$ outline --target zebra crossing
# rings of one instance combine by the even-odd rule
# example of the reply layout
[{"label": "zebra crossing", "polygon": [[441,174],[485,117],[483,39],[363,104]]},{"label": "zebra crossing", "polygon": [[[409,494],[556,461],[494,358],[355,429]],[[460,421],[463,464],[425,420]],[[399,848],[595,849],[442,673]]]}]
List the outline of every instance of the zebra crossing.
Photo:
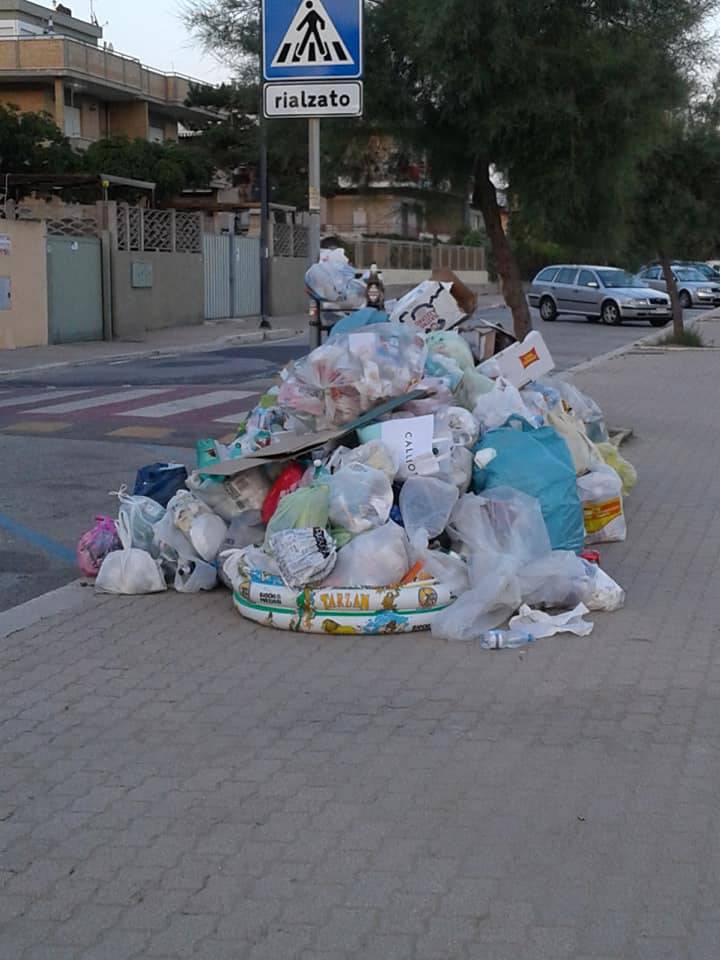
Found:
[{"label": "zebra crossing", "polygon": [[256,403],[263,391],[238,389],[216,385],[175,385],[162,386],[102,388],[98,386],[62,388],[19,387],[0,389],[0,433],[59,435],[81,435],[88,439],[146,439],[176,443],[183,439],[192,441],[203,434],[215,436],[227,434],[231,426],[235,426]]}]

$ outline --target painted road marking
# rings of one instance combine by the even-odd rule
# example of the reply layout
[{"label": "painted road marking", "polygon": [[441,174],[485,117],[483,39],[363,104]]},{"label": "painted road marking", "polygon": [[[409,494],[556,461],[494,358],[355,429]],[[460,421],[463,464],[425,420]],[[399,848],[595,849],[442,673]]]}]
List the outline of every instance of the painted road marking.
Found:
[{"label": "painted road marking", "polygon": [[120,413],[116,413],[115,416],[155,418],[162,418],[192,411],[242,400],[252,396],[253,392],[225,390],[197,395]]},{"label": "painted road marking", "polygon": [[106,436],[111,437],[135,439],[150,440],[160,440],[165,439],[170,436],[174,431],[170,428],[157,427],[147,426],[130,426],[109,432]]},{"label": "painted road marking", "polygon": [[54,421],[22,421],[3,426],[0,431],[5,432],[31,433],[44,434],[55,433],[69,428],[74,425],[68,422]]},{"label": "painted road marking", "polygon": [[250,411],[246,409],[237,413],[214,419],[214,423],[228,423],[237,425],[247,416]]},{"label": "painted road marking", "polygon": [[67,563],[76,564],[75,552],[69,548],[26,527],[4,514],[0,513],[0,528],[15,536],[27,541]]},{"label": "painted road marking", "polygon": [[77,389],[69,390],[46,390],[41,393],[30,394],[24,396],[14,395],[9,398],[0,399],[0,408],[14,406],[29,405],[33,403],[44,401],[49,401],[55,399],[61,399],[82,394],[87,394],[88,388],[81,390]]},{"label": "painted road marking", "polygon": [[34,413],[40,413],[65,414],[107,405],[124,403],[147,398],[147,397],[169,392],[171,388],[166,387],[162,388],[147,388],[128,391],[122,391],[112,394],[89,397],[62,404],[43,407],[29,412]]}]

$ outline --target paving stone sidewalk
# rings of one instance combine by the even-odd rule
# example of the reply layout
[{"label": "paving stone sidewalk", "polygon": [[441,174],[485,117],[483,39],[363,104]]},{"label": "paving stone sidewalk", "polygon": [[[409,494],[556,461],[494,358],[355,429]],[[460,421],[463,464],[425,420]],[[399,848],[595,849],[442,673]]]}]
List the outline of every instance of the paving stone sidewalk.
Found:
[{"label": "paving stone sidewalk", "polygon": [[540,641],[531,651],[494,653],[425,636],[366,638],[297,636],[250,627],[232,611],[228,595],[95,598],[87,590],[77,606],[8,635],[0,644],[0,952],[1,960],[262,960],[716,960],[720,955],[720,647],[720,482],[716,352],[632,353],[582,373],[577,382],[595,395],[614,424],[634,427],[636,437],[623,449],[640,469],[640,484],[628,502],[630,540],[603,549],[604,566],[629,590],[626,610],[597,617],[593,635]]}]

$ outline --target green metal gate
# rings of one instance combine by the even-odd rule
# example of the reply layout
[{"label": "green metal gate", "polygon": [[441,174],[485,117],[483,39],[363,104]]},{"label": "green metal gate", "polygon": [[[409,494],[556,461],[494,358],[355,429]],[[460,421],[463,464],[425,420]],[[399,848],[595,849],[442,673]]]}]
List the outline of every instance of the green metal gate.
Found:
[{"label": "green metal gate", "polygon": [[54,344],[80,341],[103,340],[102,264],[100,239],[96,237],[49,236],[47,240],[48,308],[49,342]]}]

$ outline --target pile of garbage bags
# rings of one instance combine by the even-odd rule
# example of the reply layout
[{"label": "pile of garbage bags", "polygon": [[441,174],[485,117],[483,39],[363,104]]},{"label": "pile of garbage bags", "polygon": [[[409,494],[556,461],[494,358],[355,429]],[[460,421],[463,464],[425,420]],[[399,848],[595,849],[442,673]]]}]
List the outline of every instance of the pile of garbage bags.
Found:
[{"label": "pile of garbage bags", "polygon": [[[587,547],[626,539],[624,501],[638,477],[609,439],[601,409],[569,382],[551,375],[552,358],[538,333],[478,365],[463,335],[439,323],[425,333],[416,323],[386,320],[338,334],[284,370],[279,381],[242,423],[232,445],[205,438],[197,444],[197,462],[189,472],[183,464],[154,464],[141,470],[134,492],[119,490],[117,521],[103,516],[78,544],[78,561],[85,576],[96,576],[96,590],[122,594],[207,591],[222,585],[231,590],[238,610],[252,621],[276,627],[336,634],[389,633],[430,629],[445,639],[481,642],[488,650],[515,646],[564,631],[585,635],[592,627],[588,612],[617,610],[625,602],[622,588],[598,566],[598,555]],[[315,283],[338,277],[318,263]],[[410,296],[401,311],[412,313]]]}]

